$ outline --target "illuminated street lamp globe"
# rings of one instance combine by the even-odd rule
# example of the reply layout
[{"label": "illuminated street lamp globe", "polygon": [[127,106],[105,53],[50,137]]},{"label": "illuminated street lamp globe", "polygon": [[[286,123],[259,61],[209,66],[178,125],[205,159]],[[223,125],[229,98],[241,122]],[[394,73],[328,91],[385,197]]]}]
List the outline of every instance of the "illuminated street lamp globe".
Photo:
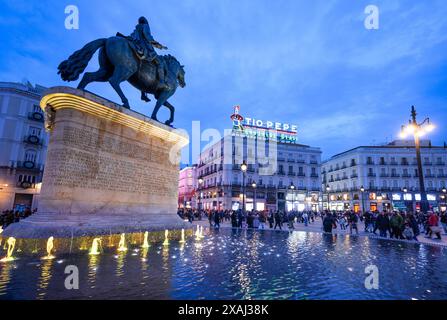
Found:
[{"label": "illuminated street lamp globe", "polygon": [[405,193],[409,192],[408,191],[408,190],[405,186],[403,189],[404,194]]},{"label": "illuminated street lamp globe", "polygon": [[244,172],[244,174],[247,170],[247,165],[245,161],[246,160],[244,160],[240,167],[242,172]]},{"label": "illuminated street lamp globe", "polygon": [[331,189],[329,185],[326,186],[326,190],[328,193]]},{"label": "illuminated street lamp globe", "polygon": [[362,186],[361,185],[360,191],[363,192],[365,191],[365,188]]},{"label": "illuminated street lamp globe", "polygon": [[294,190],[295,188],[294,183],[293,185],[293,181],[290,186],[290,189]]},{"label": "illuminated street lamp globe", "polygon": [[257,186],[255,182],[253,182],[252,185],[253,188],[257,188],[255,187]]},{"label": "illuminated street lamp globe", "polygon": [[444,186],[444,189],[443,187],[441,191],[445,194],[447,193],[447,190]]},{"label": "illuminated street lamp globe", "polygon": [[200,186],[203,182],[203,179],[201,178],[200,179],[199,177],[198,182]]}]

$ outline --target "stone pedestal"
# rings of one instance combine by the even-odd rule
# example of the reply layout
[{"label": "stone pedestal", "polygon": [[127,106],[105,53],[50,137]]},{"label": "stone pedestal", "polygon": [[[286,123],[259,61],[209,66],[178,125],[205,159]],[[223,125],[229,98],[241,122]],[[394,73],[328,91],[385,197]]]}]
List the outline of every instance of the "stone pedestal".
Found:
[{"label": "stone pedestal", "polygon": [[178,173],[181,148],[188,143],[188,138],[176,130],[100,97],[87,92],[67,87],[55,87],[50,89],[40,102],[46,114],[46,125],[50,132],[50,139],[39,201],[38,213],[6,228],[3,235],[24,238],[64,237],[151,231],[187,228],[187,224],[177,216]]}]

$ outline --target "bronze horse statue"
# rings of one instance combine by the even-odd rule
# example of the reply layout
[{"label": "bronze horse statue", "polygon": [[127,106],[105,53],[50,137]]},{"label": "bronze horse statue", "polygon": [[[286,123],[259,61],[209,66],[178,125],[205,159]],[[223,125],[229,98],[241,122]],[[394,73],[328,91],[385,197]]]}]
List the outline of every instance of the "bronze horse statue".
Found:
[{"label": "bronze horse statue", "polygon": [[81,49],[75,52],[58,66],[58,73],[64,81],[73,81],[78,79],[80,74],[84,71],[95,52],[99,49],[99,62],[100,68],[95,72],[86,72],[83,76],[78,86],[78,89],[84,89],[90,82],[104,82],[108,81],[120,97],[124,107],[130,108],[128,100],[124,94],[120,87],[120,82],[127,81],[142,92],[142,98],[144,93],[152,93],[157,101],[154,109],[151,118],[158,121],[156,116],[159,109],[162,105],[166,106],[170,111],[170,117],[164,124],[171,125],[174,120],[174,107],[167,101],[175,92],[179,84],[182,88],[186,85],[184,67],[173,56],[169,55],[161,56],[167,68],[165,86],[160,86],[157,76],[156,67],[153,63],[140,59],[132,48],[128,39],[116,36],[114,37],[97,39],[88,43]]}]

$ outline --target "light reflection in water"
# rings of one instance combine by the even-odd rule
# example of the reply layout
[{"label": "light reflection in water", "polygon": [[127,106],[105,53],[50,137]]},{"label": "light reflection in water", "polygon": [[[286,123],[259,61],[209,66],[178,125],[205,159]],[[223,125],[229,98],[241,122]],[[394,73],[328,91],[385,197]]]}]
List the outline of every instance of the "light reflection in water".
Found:
[{"label": "light reflection in water", "polygon": [[13,268],[14,267],[12,263],[6,263],[8,264],[3,264],[1,269],[0,276],[0,295],[2,295],[6,294],[8,289],[8,285],[10,281],[11,277],[11,271]]},{"label": "light reflection in water", "polygon": [[119,253],[119,254],[115,256],[117,261],[117,268],[116,273],[117,277],[119,277],[123,276],[124,272],[124,265],[126,254],[125,250]]},{"label": "light reflection in water", "polygon": [[91,288],[95,288],[96,277],[100,260],[100,256],[98,255],[89,255],[88,274],[88,280]]},{"label": "light reflection in water", "polygon": [[41,273],[39,279],[37,291],[37,299],[44,299],[47,292],[47,289],[50,282],[52,276],[52,272],[51,271],[54,259],[44,259],[46,260],[42,260],[41,267]]}]

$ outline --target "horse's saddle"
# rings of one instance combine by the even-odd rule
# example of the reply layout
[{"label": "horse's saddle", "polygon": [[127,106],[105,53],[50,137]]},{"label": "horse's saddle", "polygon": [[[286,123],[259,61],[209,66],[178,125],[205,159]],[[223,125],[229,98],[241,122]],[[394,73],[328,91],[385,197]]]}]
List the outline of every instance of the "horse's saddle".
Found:
[{"label": "horse's saddle", "polygon": [[146,51],[143,45],[142,45],[135,39],[129,36],[126,36],[122,34],[119,32],[117,32],[116,36],[124,38],[129,41],[128,42],[130,47],[134,52],[139,59],[142,60],[146,59],[147,57]]}]

